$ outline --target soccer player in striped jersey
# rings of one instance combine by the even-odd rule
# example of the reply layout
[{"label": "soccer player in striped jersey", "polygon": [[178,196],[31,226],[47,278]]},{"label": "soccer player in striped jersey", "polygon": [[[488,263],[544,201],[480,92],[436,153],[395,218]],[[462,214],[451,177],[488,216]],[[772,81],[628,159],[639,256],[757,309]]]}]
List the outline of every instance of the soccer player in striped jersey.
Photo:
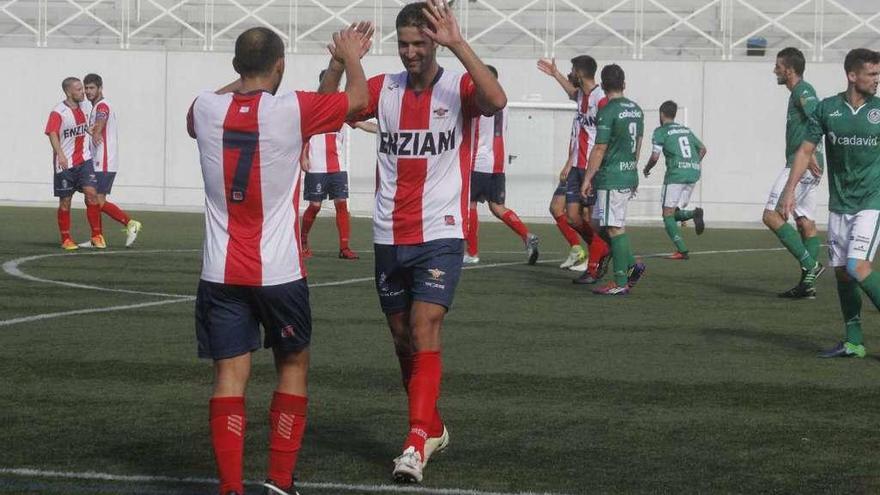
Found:
[{"label": "soccer player in striped jersey", "polygon": [[[528,264],[533,265],[537,262],[539,254],[538,248],[539,240],[537,236],[531,233],[515,212],[505,206],[506,190],[505,164],[507,160],[506,149],[506,135],[508,120],[508,111],[505,107],[493,116],[481,116],[474,119],[473,127],[475,132],[474,145],[473,171],[471,177],[470,205],[466,238],[467,250],[464,259],[465,264],[479,264],[478,235],[479,223],[477,202],[488,202],[490,212],[517,234],[523,242],[526,250]],[[486,66],[497,79],[497,70],[491,65]]]},{"label": "soccer player in striped jersey", "polygon": [[688,260],[688,251],[677,222],[693,219],[697,235],[701,235],[705,229],[703,208],[697,208],[690,210],[686,209],[696,183],[701,177],[701,162],[707,151],[703,144],[689,128],[675,122],[678,105],[669,99],[660,105],[660,126],[654,131],[652,139],[653,152],[644,169],[644,176],[648,177],[662,154],[665,158],[666,168],[661,204],[663,220],[667,234],[676,248],[676,252],[666,258],[676,260]]},{"label": "soccer player in striped jersey", "polygon": [[[595,146],[598,111],[606,104],[607,100],[604,90],[595,81],[597,66],[595,59],[588,55],[580,55],[571,60],[572,67],[570,76],[566,77],[559,71],[553,59],[541,59],[538,63],[539,70],[553,77],[560,85],[570,99],[576,102],[577,107],[572,126],[570,145],[570,161],[559,177],[565,176],[566,211],[568,223],[582,238],[589,248],[589,256],[586,266],[571,267],[584,273],[573,282],[580,284],[593,284],[605,274],[610,256],[610,250],[606,241],[596,234],[591,225],[591,213],[597,197],[592,193],[587,197],[582,197],[581,192],[589,155]],[[579,251],[573,247],[568,257],[573,258]],[[561,190],[557,187],[557,195]]]},{"label": "soccer player in striped jersey", "polygon": [[777,209],[783,189],[790,175],[792,163],[799,147],[804,140],[811,116],[819,104],[815,89],[803,79],[805,60],[803,53],[796,48],[790,47],[779,51],[773,70],[778,84],[786,86],[790,92],[787,111],[786,134],[786,162],[771,190],[762,218],[765,225],[775,234],[800,265],[800,280],[796,286],[777,295],[784,298],[809,299],[816,298],[815,281],[824,271],[824,266],[818,262],[820,241],[815,224],[815,213],[818,190],[824,167],[824,158],[821,145],[816,147],[809,169],[810,173],[802,176],[797,188],[797,210],[794,215],[797,231],[782,216]]},{"label": "soccer player in striped jersey", "polygon": [[90,137],[88,133],[88,116],[91,109],[84,96],[84,89],[81,80],[75,77],[67,77],[62,82],[62,89],[65,95],[65,100],[55,106],[49,116],[44,132],[48,137],[53,152],[54,186],[54,195],[59,198],[59,207],[57,213],[57,220],[61,238],[61,247],[66,250],[75,250],[79,247],[70,234],[71,221],[70,216],[71,198],[75,192],[80,191],[85,197],[87,218],[91,229],[91,245],[102,250],[106,246],[101,227],[101,212],[96,193],[96,180],[90,148]]},{"label": "soccer player in striped jersey", "polygon": [[589,157],[589,164],[582,186],[582,195],[586,198],[595,186],[597,199],[593,214],[594,226],[610,238],[614,278],[607,285],[593,290],[595,294],[610,295],[627,295],[645,273],[645,265],[634,257],[625,228],[628,202],[634,197],[638,184],[638,161],[644,128],[644,115],[639,105],[624,96],[625,76],[623,69],[615,64],[604,66],[601,74],[602,84],[609,101],[599,112],[597,128],[596,143]]},{"label": "soccer player in striped jersey", "polygon": [[[462,270],[463,245],[469,202],[468,194],[472,154],[472,120],[479,115],[491,116],[506,106],[506,95],[496,79],[463,38],[453,12],[444,0],[406,4],[396,18],[397,50],[406,71],[394,74],[382,74],[369,79],[370,103],[353,121],[377,118],[377,186],[374,213],[374,247],[376,258],[376,287],[393,339],[409,401],[409,431],[403,443],[403,452],[395,459],[392,475],[396,482],[421,482],[424,466],[432,454],[448,444],[448,432],[437,408],[441,378],[441,329]],[[465,73],[439,67],[436,56],[439,46],[446,47],[464,65]],[[322,82],[321,91],[332,91],[339,82],[342,67],[333,60]]]},{"label": "soccer player in striped jersey", "polygon": [[880,99],[876,95],[880,78],[880,52],[861,48],[852,50],[845,56],[844,67],[848,84],[846,90],[821,101],[809,116],[803,142],[795,151],[790,172],[777,209],[784,220],[798,211],[799,186],[804,175],[813,167],[817,148],[824,138],[828,162],[829,202],[828,240],[830,264],[835,270],[839,300],[845,327],[845,338],[835,347],[822,353],[820,357],[862,357],[866,356],[861,323],[862,293],[866,294],[876,308],[880,309],[880,276],[871,266],[880,241],[880,125]]},{"label": "soccer player in striped jersey", "polygon": [[[346,135],[343,131],[314,136],[310,139],[303,157],[303,166],[306,172],[304,182],[304,198],[309,201],[309,205],[303,215],[303,222],[301,236],[304,257],[309,258],[312,254],[308,237],[312,226],[321,208],[323,200],[327,198],[334,202],[336,223],[339,240],[339,258],[354,260],[359,258],[358,254],[350,249],[350,215],[348,209],[349,184],[346,161],[341,159],[341,153],[345,146]],[[322,70],[319,76],[319,84],[326,71]]]},{"label": "soccer player in striped jersey", "polygon": [[219,474],[221,495],[243,495],[242,462],[246,426],[245,393],[251,366],[251,354],[262,345],[273,350],[278,378],[270,408],[269,463],[264,495],[295,495],[293,475],[306,424],[309,347],[312,328],[308,288],[299,242],[298,216],[301,151],[311,136],[338,131],[344,122],[366,106],[368,94],[360,57],[369,49],[370,26],[362,24],[334,34],[331,54],[346,71],[347,85],[344,93],[321,94],[301,91],[276,94],[284,72],[284,43],[273,30],[263,27],[248,29],[236,39],[233,67],[242,78],[218,91],[199,94],[187,115],[188,133],[197,140],[206,197],[206,234],[201,275],[196,299],[196,323],[199,357],[214,360],[214,387],[209,409],[211,437]]},{"label": "soccer player in striped jersey", "polygon": [[91,149],[97,184],[97,199],[102,211],[125,227],[126,237],[125,246],[130,247],[134,242],[143,226],[140,222],[132,219],[120,207],[106,199],[111,191],[118,169],[118,139],[117,116],[115,111],[109,101],[103,95],[103,81],[100,75],[92,73],[86,75],[83,80],[86,97],[91,102],[92,110],[89,116],[89,130],[91,137]]}]

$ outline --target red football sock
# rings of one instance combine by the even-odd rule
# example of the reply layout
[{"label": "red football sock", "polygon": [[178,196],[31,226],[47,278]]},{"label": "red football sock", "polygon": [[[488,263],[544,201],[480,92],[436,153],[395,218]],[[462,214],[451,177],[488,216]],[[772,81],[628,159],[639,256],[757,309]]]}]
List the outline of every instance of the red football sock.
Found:
[{"label": "red football sock", "polygon": [[225,493],[229,491],[244,493],[242,474],[242,462],[244,446],[244,437],[246,426],[246,418],[244,397],[215,397],[210,400],[210,422],[212,442],[220,480],[220,493]]},{"label": "red football sock", "polygon": [[102,235],[101,207],[96,203],[94,204],[87,204],[86,207],[87,218],[91,229],[91,236],[94,237]]},{"label": "red football sock", "polygon": [[347,206],[347,201],[341,201],[335,202],[336,214],[336,222],[339,238],[339,245],[341,250],[349,248],[350,224],[350,215]]},{"label": "red football sock", "polygon": [[476,207],[469,208],[467,236],[466,234],[467,248],[467,252],[469,256],[475,256],[479,253],[478,244],[478,237],[479,223],[478,212]]},{"label": "red football sock", "polygon": [[574,231],[568,223],[566,215],[565,214],[554,217],[554,219],[558,228],[563,236],[571,247],[578,246],[580,242],[577,232]]},{"label": "red football sock", "polygon": [[268,478],[284,490],[291,486],[298,456],[306,424],[306,414],[308,401],[307,397],[282,393],[276,391],[273,396],[270,412],[270,428],[269,467]]},{"label": "red football sock", "polygon": [[413,357],[413,370],[409,386],[409,413],[410,431],[404,444],[404,450],[412,445],[424,458],[424,447],[425,441],[430,434],[431,425],[433,421],[440,390],[440,386],[442,371],[441,354],[438,350],[428,352],[416,352]]},{"label": "red football sock", "polygon": [[71,238],[70,232],[71,222],[70,210],[64,210],[60,208],[57,211],[57,221],[60,233],[62,243],[67,240]]},{"label": "red football sock", "polygon": [[[404,357],[398,356],[400,364],[402,379],[405,391],[408,393],[410,378],[411,380],[413,365],[413,360],[412,356],[408,356]],[[439,408],[435,405],[434,412],[428,432],[428,437],[438,437],[442,435],[444,425],[439,412]]]},{"label": "red football sock", "polygon": [[116,205],[108,201],[105,201],[102,207],[102,211],[112,218],[114,220],[122,224],[122,225],[126,225],[130,222],[130,217],[121,209]]},{"label": "red football sock", "polygon": [[584,240],[586,244],[590,245],[593,241],[596,236],[594,231],[591,225],[587,222],[581,221],[580,225],[573,227],[573,228],[580,236]]},{"label": "red football sock", "polygon": [[588,267],[596,267],[600,259],[606,255],[607,255],[610,249],[608,245],[599,235],[594,235],[592,244],[589,245]]},{"label": "red football sock", "polygon": [[310,203],[306,210],[303,214],[302,223],[301,234],[302,244],[306,246],[308,245],[307,237],[317,215],[320,210],[320,206],[317,207]]},{"label": "red football sock", "polygon": [[513,210],[507,210],[502,216],[502,221],[516,233],[520,236],[525,243],[528,233],[528,229]]}]

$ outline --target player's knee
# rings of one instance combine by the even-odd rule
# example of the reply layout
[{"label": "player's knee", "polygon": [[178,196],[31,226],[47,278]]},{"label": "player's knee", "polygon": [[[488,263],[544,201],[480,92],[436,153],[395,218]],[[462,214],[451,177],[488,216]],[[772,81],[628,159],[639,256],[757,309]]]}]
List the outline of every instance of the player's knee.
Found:
[{"label": "player's knee", "polygon": [[667,208],[665,206],[662,210],[662,216],[665,217],[670,217],[675,215],[675,209],[673,208]]},{"label": "player's knee", "polygon": [[806,238],[815,236],[817,232],[816,226],[814,221],[809,219],[806,217],[798,217],[796,220],[796,224],[798,229],[802,236]]},{"label": "player's knee", "polygon": [[871,264],[866,261],[848,257],[846,267],[846,272],[850,278],[858,281],[862,281],[870,275],[871,271]]},{"label": "player's knee", "polygon": [[775,230],[781,225],[784,221],[779,213],[775,211],[771,210],[764,210],[762,217],[763,223],[768,227]]},{"label": "player's knee", "polygon": [[495,203],[490,202],[489,205],[490,210],[495,217],[501,219],[506,212],[508,211],[506,207],[502,205]]}]

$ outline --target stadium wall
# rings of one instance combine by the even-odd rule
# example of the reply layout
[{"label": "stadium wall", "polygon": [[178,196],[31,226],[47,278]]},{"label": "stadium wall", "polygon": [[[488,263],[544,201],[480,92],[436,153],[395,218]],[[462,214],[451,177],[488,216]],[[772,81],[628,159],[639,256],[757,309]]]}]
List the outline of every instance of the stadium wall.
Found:
[{"label": "stadium wall", "polygon": [[[122,206],[161,209],[200,209],[203,200],[196,144],[185,134],[185,112],[197,92],[218,87],[234,79],[229,53],[0,48],[0,63],[19,79],[10,78],[3,130],[5,148],[14,161],[0,180],[0,201],[16,204],[52,204],[50,147],[43,131],[50,108],[63,98],[59,83],[65,76],[97,72],[104,76],[106,96],[119,112],[121,169],[112,194]],[[628,95],[646,110],[646,139],[642,148],[642,165],[650,152],[650,133],[657,123],[657,107],[666,99],[675,99],[683,109],[679,120],[686,120],[708,146],[702,181],[693,200],[703,205],[714,223],[758,224],[768,191],[783,164],[785,110],[789,92],[775,84],[770,56],[757,62],[642,61],[618,60],[627,73]],[[514,158],[508,168],[508,203],[524,217],[547,220],[546,207],[566,155],[571,118],[570,110],[538,107],[567,102],[556,83],[535,69],[535,60],[513,59],[490,60],[498,69],[510,102],[518,103],[511,113],[508,153]],[[374,182],[374,137],[352,129],[349,150],[352,212],[365,215],[371,213]],[[283,89],[315,88],[318,71],[326,65],[326,56],[289,55]],[[644,221],[658,221],[661,169],[653,177],[642,182],[638,199],[631,207],[631,217]],[[840,63],[809,64],[806,77],[823,97],[842,89],[844,81]],[[399,60],[391,55],[364,59],[368,74],[400,70]],[[823,187],[819,203],[822,210],[827,204],[827,190]],[[455,59],[443,58],[442,65],[460,67]],[[560,61],[560,68],[567,70],[568,62]]]}]

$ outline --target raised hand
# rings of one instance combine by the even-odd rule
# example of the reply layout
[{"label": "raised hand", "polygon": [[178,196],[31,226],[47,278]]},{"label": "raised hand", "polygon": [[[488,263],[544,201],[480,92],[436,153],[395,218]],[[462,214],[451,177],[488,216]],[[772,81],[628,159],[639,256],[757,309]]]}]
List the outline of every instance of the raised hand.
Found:
[{"label": "raised hand", "polygon": [[559,72],[555,62],[555,58],[542,58],[537,61],[537,66],[540,71],[546,74],[551,76],[555,76]]},{"label": "raised hand", "polygon": [[353,24],[347,28],[333,34],[331,42],[327,47],[333,59],[340,63],[345,63],[343,53],[339,49],[338,43],[344,39],[345,44],[355,40],[357,44],[357,57],[361,58],[370,50],[372,43],[372,36],[375,30],[374,25],[369,21],[360,21]]},{"label": "raised hand", "polygon": [[422,33],[439,45],[447,47],[464,41],[457,21],[452,10],[445,0],[427,0],[427,8],[422,10],[428,20],[430,26],[421,28]]}]

